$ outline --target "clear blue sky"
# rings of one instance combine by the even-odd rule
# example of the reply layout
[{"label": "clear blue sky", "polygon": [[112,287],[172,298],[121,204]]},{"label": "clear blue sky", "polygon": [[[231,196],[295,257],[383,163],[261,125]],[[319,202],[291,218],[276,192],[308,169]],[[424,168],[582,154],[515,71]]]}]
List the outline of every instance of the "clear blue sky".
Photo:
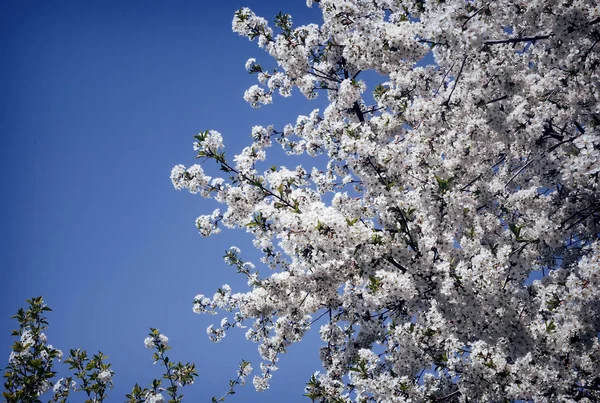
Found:
[{"label": "clear blue sky", "polygon": [[[324,103],[307,103],[297,91],[291,99],[275,98],[275,104],[254,111],[242,98],[244,90],[257,81],[244,70],[244,62],[252,56],[265,63],[270,58],[254,44],[231,32],[231,19],[236,9],[246,5],[270,20],[280,10],[291,13],[298,24],[321,20],[318,9],[306,9],[304,1],[146,1],[3,1],[0,6],[0,51],[1,69],[0,128],[2,134],[0,276],[0,361],[6,366],[16,322],[9,319],[28,297],[42,295],[55,312],[50,313],[49,343],[68,352],[69,347],[107,353],[116,372],[115,387],[107,401],[121,402],[136,381],[146,387],[159,372],[143,342],[149,327],[157,327],[172,340],[171,359],[196,362],[200,375],[196,384],[187,390],[188,401],[209,401],[211,396],[224,393],[240,359],[250,360],[257,370],[259,361],[255,345],[245,341],[243,330],[228,335],[219,345],[209,342],[205,330],[210,323],[219,323],[221,316],[199,316],[192,313],[192,299],[198,292],[211,295],[221,284],[228,283],[236,290],[244,290],[245,282],[222,262],[223,252],[231,245],[241,246],[244,258],[260,263],[245,233],[228,231],[204,240],[193,227],[196,216],[212,212],[215,203],[173,189],[168,176],[175,163],[193,164],[192,135],[209,128],[223,132],[229,156],[249,143],[251,126],[274,124],[279,128]],[[281,361],[269,391],[257,395],[250,383],[227,401],[304,402],[303,385],[318,367],[318,323],[305,343],[295,346]],[[296,166],[298,161],[280,159],[275,163]]]}]

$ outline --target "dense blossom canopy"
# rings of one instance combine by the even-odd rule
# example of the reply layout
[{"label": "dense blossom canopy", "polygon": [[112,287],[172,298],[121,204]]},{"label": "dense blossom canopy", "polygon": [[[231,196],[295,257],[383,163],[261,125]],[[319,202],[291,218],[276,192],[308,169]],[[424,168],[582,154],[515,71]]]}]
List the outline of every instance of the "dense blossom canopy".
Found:
[{"label": "dense blossom canopy", "polygon": [[[307,5],[321,8],[323,23],[294,27],[290,15],[278,14],[273,27],[246,7],[235,13],[232,30],[255,41],[275,59],[279,68],[267,71],[253,58],[245,67],[259,79],[243,96],[254,107],[273,102],[273,95],[289,96],[295,86],[308,98],[327,94],[330,104],[282,128],[252,127],[252,143],[231,160],[225,156],[222,136],[214,130],[199,133],[195,147],[199,157],[216,161],[226,173],[224,178],[210,178],[199,165],[174,167],[172,175],[173,186],[216,199],[225,206],[196,220],[200,233],[206,236],[228,227],[250,231],[270,273],[244,261],[237,247],[227,252],[226,261],[247,276],[249,290],[237,294],[225,285],[211,298],[199,294],[194,301],[194,312],[232,311],[218,326],[208,328],[209,337],[218,342],[230,328],[248,326],[247,338],[258,343],[263,362],[253,384],[260,390],[266,388],[279,356],[311,328],[318,327],[323,344],[320,355],[324,369],[308,381],[307,395],[317,401],[370,401],[385,402],[534,400],[538,402],[597,401],[600,397],[600,246],[598,241],[600,218],[600,7],[596,0],[430,0],[309,0]],[[327,157],[326,168],[274,167],[262,173],[258,168],[275,140],[289,153]],[[367,83],[361,80],[361,72],[372,70],[383,76],[382,83],[369,89],[376,104],[367,104]]]}]

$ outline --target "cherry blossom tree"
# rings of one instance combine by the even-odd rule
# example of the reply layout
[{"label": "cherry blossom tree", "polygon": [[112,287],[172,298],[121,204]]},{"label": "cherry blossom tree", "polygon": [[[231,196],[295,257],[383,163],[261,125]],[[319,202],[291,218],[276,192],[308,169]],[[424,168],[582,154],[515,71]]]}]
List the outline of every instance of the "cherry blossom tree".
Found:
[{"label": "cherry blossom tree", "polygon": [[[322,371],[307,381],[306,396],[318,402],[498,401],[531,400],[538,402],[598,401],[600,397],[600,192],[600,7],[595,0],[470,1],[456,0],[309,0],[306,5],[321,8],[323,23],[294,27],[291,16],[279,13],[273,25],[244,7],[233,18],[233,31],[254,41],[278,63],[273,72],[251,58],[245,67],[259,79],[243,96],[253,108],[272,103],[274,94],[289,97],[295,87],[309,99],[326,94],[329,105],[282,128],[254,126],[251,131],[252,143],[232,159],[225,154],[222,135],[213,129],[197,134],[195,148],[201,161],[214,160],[225,174],[213,179],[198,165],[173,167],[171,178],[175,187],[215,199],[225,206],[195,221],[202,236],[218,233],[223,227],[248,231],[262,255],[260,271],[233,246],[224,260],[248,279],[248,289],[235,293],[226,284],[211,297],[196,295],[193,308],[196,313],[232,312],[217,326],[208,327],[209,338],[219,342],[231,328],[247,326],[246,337],[259,345],[261,373],[253,378],[256,390],[265,390],[281,355],[309,331],[320,331]],[[327,165],[261,168],[268,162],[267,151],[276,142],[290,155],[325,156]],[[369,86],[360,78],[368,70],[383,76],[380,84]]]},{"label": "cherry blossom tree", "polygon": [[[323,373],[317,372],[307,382],[306,396],[318,402],[498,401],[575,402],[600,400],[600,198],[598,193],[600,141],[600,6],[594,1],[476,1],[316,0],[323,13],[323,24],[293,28],[291,16],[281,13],[275,17],[275,29],[247,8],[234,15],[233,29],[265,49],[279,66],[272,72],[251,58],[245,68],[260,81],[243,94],[252,107],[271,103],[275,92],[288,97],[296,86],[309,100],[324,89],[330,104],[323,112],[316,110],[281,129],[253,126],[252,143],[232,159],[225,156],[222,134],[210,129],[195,135],[197,158],[215,161],[226,177],[210,178],[200,165],[173,167],[173,186],[212,198],[226,206],[195,220],[203,237],[220,232],[223,227],[251,232],[265,268],[260,273],[234,245],[224,259],[247,279],[249,291],[236,293],[225,284],[210,298],[200,294],[193,300],[195,313],[233,312],[206,331],[213,341],[220,341],[231,328],[247,328],[246,337],[259,345],[261,373],[252,381],[257,390],[266,389],[281,354],[313,328],[319,328]],[[6,401],[36,401],[53,386],[54,364],[64,353],[46,342],[47,307],[39,296],[14,315],[20,324],[4,376]],[[147,388],[135,385],[127,401],[143,402],[182,401],[181,388],[194,383],[196,366],[168,360],[168,338],[153,328],[144,342],[165,372]],[[102,352],[89,358],[84,350],[71,350],[65,362],[75,375],[54,383],[52,401],[65,401],[72,391],[84,392],[91,401],[103,401],[115,375]],[[290,155],[324,156],[327,166],[262,169],[274,140]],[[250,363],[243,360],[226,393],[213,402],[225,401],[252,371]],[[374,71],[385,79],[372,87],[373,105],[368,102],[365,71]]]}]

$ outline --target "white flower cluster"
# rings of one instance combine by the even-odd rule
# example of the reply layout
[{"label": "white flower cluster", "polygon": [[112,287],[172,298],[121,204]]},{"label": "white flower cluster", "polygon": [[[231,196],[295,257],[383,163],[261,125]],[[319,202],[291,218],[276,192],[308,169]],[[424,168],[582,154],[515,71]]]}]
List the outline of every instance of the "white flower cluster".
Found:
[{"label": "white flower cluster", "polygon": [[97,380],[101,383],[108,383],[112,380],[113,376],[114,375],[112,371],[106,370],[102,371],[97,375]]},{"label": "white flower cluster", "polygon": [[[63,356],[62,350],[55,348],[50,344],[46,344],[47,340],[46,334],[42,332],[36,338],[30,329],[25,329],[20,337],[20,343],[23,347],[20,352],[11,351],[9,358],[9,364],[14,365],[20,365],[26,362],[33,357],[36,352],[38,353],[41,364],[48,365],[52,360],[51,356],[54,355],[60,361]],[[39,349],[41,350],[39,352],[35,351]],[[44,392],[50,387],[48,387]]]},{"label": "white flower cluster", "polygon": [[250,71],[252,68],[252,67],[256,65],[256,59],[254,58],[250,58],[246,61],[245,66],[246,70]]},{"label": "white flower cluster", "polygon": [[249,376],[253,369],[249,362],[242,361],[238,370],[237,374],[241,385],[244,385],[246,380],[247,376]]},{"label": "white flower cluster", "polygon": [[66,378],[61,378],[54,384],[53,389],[53,393],[55,394],[59,394],[67,390],[71,390],[75,391],[77,386],[75,381],[73,380],[72,379],[69,385],[65,379]]},{"label": "white flower cluster", "polygon": [[212,151],[213,153],[223,148],[224,147],[221,133],[214,130],[210,130],[205,134],[201,134],[202,140],[194,145],[194,149],[197,150]]},{"label": "white flower cluster", "polygon": [[357,82],[353,80],[349,79],[345,79],[340,83],[339,88],[337,94],[336,103],[339,108],[344,109],[351,109],[355,102],[361,101],[361,94],[366,88],[365,82]]},{"label": "white flower cluster", "polygon": [[159,334],[157,337],[149,336],[144,339],[144,343],[145,347],[149,349],[153,349],[155,348],[157,344],[159,344],[163,346],[167,346],[169,341],[168,337],[163,334]]},{"label": "white flower cluster", "polygon": [[218,227],[218,223],[222,218],[222,216],[219,209],[215,209],[211,215],[205,215],[201,216],[196,219],[196,226],[202,236],[209,236],[209,235],[218,233],[222,230]]},{"label": "white flower cluster", "polygon": [[206,196],[208,196],[206,189],[210,181],[211,177],[204,174],[202,167],[196,164],[186,169],[184,165],[178,165],[173,168],[171,174],[171,180],[175,188],[179,190],[184,188],[189,190],[192,193],[201,193]]},{"label": "white flower cluster", "polygon": [[255,85],[246,90],[244,94],[244,98],[252,107],[257,108],[262,104],[268,104],[272,103],[272,92],[266,92],[261,86]]},{"label": "white flower cluster", "polygon": [[247,36],[251,39],[258,38],[259,46],[264,47],[267,42],[271,40],[273,33],[272,29],[268,27],[268,23],[266,19],[256,16],[249,8],[242,8],[235,13],[236,16],[232,23],[232,28],[234,32],[238,32],[240,35]]},{"label": "white flower cluster", "polygon": [[144,398],[146,403],[162,403],[165,401],[164,397],[161,393],[157,393],[153,391],[149,391],[145,394]]},{"label": "white flower cluster", "polygon": [[[228,164],[215,150],[223,147],[220,135],[201,147],[216,148],[205,156],[228,168],[228,179],[207,177],[199,167],[175,166],[171,176],[174,186],[209,196],[226,207],[198,220],[202,235],[218,232],[217,222],[250,232],[271,274],[263,278],[241,259],[239,249],[229,251],[225,261],[247,277],[249,289],[236,295],[225,285],[212,297],[196,296],[194,313],[233,312],[234,317],[206,330],[213,341],[220,341],[231,328],[248,324],[246,338],[259,344],[261,374],[254,377],[255,388],[265,390],[280,357],[316,323],[323,343],[319,353],[326,372],[313,375],[305,391],[312,400],[401,402],[418,401],[505,401],[567,402],[600,400],[600,311],[600,7],[596,0],[552,1],[462,1],[323,0],[306,2],[321,7],[323,24],[293,27],[289,17],[278,15],[278,34],[248,8],[235,13],[233,31],[256,41],[279,63],[275,74],[258,73],[259,85],[252,86],[243,97],[254,107],[271,102],[275,90],[287,97],[294,86],[311,99],[319,89],[326,91],[330,104],[286,126],[282,132],[258,126],[252,129],[253,142]],[[288,154],[318,157],[313,167],[257,169],[275,139]],[[363,97],[367,90],[366,70],[382,75],[381,84],[372,87],[374,105]],[[430,54],[435,63],[424,67],[425,55]],[[257,71],[252,58],[246,67]]]}]

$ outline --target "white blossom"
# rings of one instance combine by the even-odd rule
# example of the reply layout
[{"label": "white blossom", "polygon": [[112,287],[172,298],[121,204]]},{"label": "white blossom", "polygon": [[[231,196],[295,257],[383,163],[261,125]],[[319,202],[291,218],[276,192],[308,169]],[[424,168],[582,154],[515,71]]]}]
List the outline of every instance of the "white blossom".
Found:
[{"label": "white blossom", "polygon": [[60,392],[60,391],[62,387],[62,383],[64,379],[65,378],[61,378],[54,384],[53,389],[53,391],[55,394]]},{"label": "white blossom", "polygon": [[[280,128],[253,126],[251,143],[224,165],[221,156],[212,156],[227,172],[226,178],[211,179],[198,167],[175,166],[170,177],[175,187],[214,198],[223,208],[197,218],[198,231],[205,236],[226,228],[247,230],[262,257],[257,267],[244,260],[239,248],[230,249],[224,260],[243,276],[248,288],[236,293],[224,285],[211,297],[195,296],[193,310],[197,313],[234,312],[206,332],[213,341],[219,341],[233,328],[247,326],[246,338],[258,344],[261,373],[252,380],[257,390],[265,390],[282,354],[310,331],[318,331],[322,342],[319,352],[324,370],[311,378],[306,394],[314,400],[403,402],[408,401],[598,401],[600,334],[600,243],[598,239],[600,201],[600,55],[597,2],[586,0],[563,2],[498,0],[493,2],[455,0],[406,2],[390,1],[323,0],[306,2],[321,9],[323,24],[273,28],[246,7],[235,13],[232,30],[255,41],[277,62],[277,69],[256,75],[260,84],[247,89],[243,97],[253,107],[272,103],[274,95],[290,96],[295,86],[309,99],[324,92],[330,104]],[[277,142],[288,156],[302,155],[303,166],[292,168],[269,163],[270,147]],[[202,147],[222,149],[222,137],[211,136]],[[255,59],[249,59],[246,68],[257,73]]]},{"label": "white blossom", "polygon": [[111,371],[105,370],[99,373],[97,377],[98,381],[102,383],[107,383],[111,381],[112,380],[113,374]]},{"label": "white blossom", "polygon": [[168,345],[169,340],[168,337],[163,334],[159,334],[158,337],[159,340],[162,345],[164,346]]},{"label": "white blossom", "polygon": [[160,393],[155,393],[151,391],[149,391],[145,396],[145,401],[148,403],[161,403],[165,401],[164,396]]},{"label": "white blossom", "polygon": [[272,103],[272,98],[271,93],[266,92],[263,88],[257,85],[254,85],[247,90],[244,94],[243,98],[254,108],[258,108],[262,104],[268,104]]},{"label": "white blossom", "polygon": [[246,61],[245,66],[246,70],[251,70],[252,66],[256,63],[256,59],[254,58],[250,58]]},{"label": "white blossom", "polygon": [[153,349],[155,346],[155,341],[153,337],[149,336],[144,339],[144,343],[145,347],[149,349]]}]

